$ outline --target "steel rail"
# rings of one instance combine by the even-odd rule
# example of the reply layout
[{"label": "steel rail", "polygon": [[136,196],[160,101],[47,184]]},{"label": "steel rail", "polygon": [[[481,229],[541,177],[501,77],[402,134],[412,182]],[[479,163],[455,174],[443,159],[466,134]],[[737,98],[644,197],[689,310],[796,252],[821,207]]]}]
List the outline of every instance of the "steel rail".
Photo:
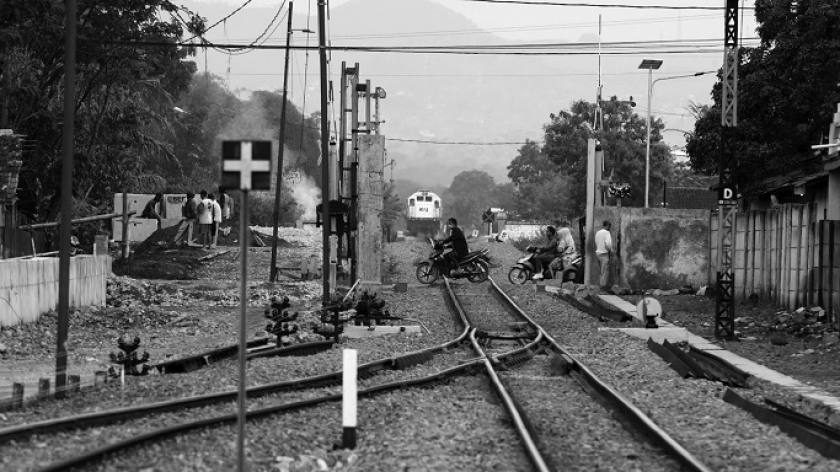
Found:
[{"label": "steel rail", "polygon": [[573,367],[593,390],[609,400],[614,407],[622,413],[633,420],[632,424],[648,437],[654,439],[656,445],[663,447],[669,454],[687,469],[694,472],[713,472],[710,468],[704,464],[686,449],[629,400],[608,384],[600,379],[595,373],[564,348],[546,331],[517,306],[514,301],[490,278],[489,281],[499,295],[506,299],[509,305],[519,312],[521,316],[537,327],[544,334],[545,338],[553,349],[570,358],[573,362]]},{"label": "steel rail", "polygon": [[[150,441],[162,439],[201,428],[235,423],[239,417],[236,413],[224,415],[180,424],[153,431],[101,447],[62,461],[56,462],[40,470],[40,472],[58,472],[81,466],[127,448],[139,445]],[[484,358],[472,360],[421,378],[397,381],[358,390],[358,396],[363,397],[394,390],[431,384],[458,375],[463,375],[471,371],[474,367],[486,361]],[[335,394],[248,411],[245,417],[249,420],[262,417],[281,412],[298,410],[329,402],[342,401],[342,394]]]},{"label": "steel rail", "polygon": [[[0,430],[0,442],[27,437],[34,434],[53,433],[64,430],[106,425],[132,418],[181,409],[193,408],[235,400],[238,394],[236,390],[225,391],[135,406],[30,423]],[[464,341],[470,332],[470,327],[466,326],[458,337],[440,345],[370,362],[359,366],[358,371],[359,378],[365,378],[377,371],[387,369],[396,370],[427,361],[436,354]],[[247,390],[248,396],[252,398],[271,394],[340,384],[342,379],[342,370],[320,375],[252,387]]]},{"label": "steel rail", "polygon": [[[102,447],[50,465],[41,471],[60,471],[86,464],[112,453],[147,442],[164,438],[201,428],[234,423],[238,418],[235,413],[167,427]],[[429,384],[457,375],[461,375],[472,372],[479,364],[492,369],[492,365],[487,357],[483,356],[470,359],[455,366],[421,378],[397,381],[363,389],[357,393],[362,397],[386,391]],[[249,394],[262,394],[273,393],[277,387],[281,385],[293,390],[340,383],[341,371],[308,378],[257,387],[249,389]],[[475,331],[467,324],[464,331],[459,337],[441,345],[382,360],[372,362],[359,367],[370,373],[391,366],[399,365],[399,359],[411,358],[433,351],[443,351],[472,335]],[[300,409],[327,402],[338,401],[343,397],[339,394],[335,394],[286,404],[277,405],[247,412],[247,419],[256,418],[284,411]],[[62,419],[65,427],[69,422],[75,421],[77,425],[86,421],[95,420],[98,413]],[[211,394],[200,397],[212,404],[220,400],[215,398],[225,394]],[[521,352],[525,348],[521,348],[495,356],[498,360]],[[51,432],[56,431],[55,424],[51,425],[42,422],[31,426],[46,428]],[[163,404],[184,403],[196,400],[192,398],[172,401]],[[226,392],[231,401],[238,392]],[[151,406],[161,406],[161,404],[137,407],[148,411]],[[466,322],[462,309],[459,318],[462,322]],[[471,345],[475,348],[477,344],[472,336]],[[11,430],[0,431],[1,435]],[[30,434],[35,432],[30,429]]]},{"label": "steel rail", "polygon": [[[527,454],[536,469],[541,472],[551,472],[555,470],[549,466],[525,422],[527,417],[525,413],[513,400],[496,373],[492,363],[484,350],[478,343],[475,337],[475,329],[470,332],[470,341],[474,350],[483,357],[482,362],[493,387],[504,406],[513,423],[514,427],[523,443]],[[448,279],[444,278],[444,282],[447,289],[446,293],[451,299],[451,307],[456,310],[461,317],[467,318]],[[523,348],[515,350],[521,352]]]}]

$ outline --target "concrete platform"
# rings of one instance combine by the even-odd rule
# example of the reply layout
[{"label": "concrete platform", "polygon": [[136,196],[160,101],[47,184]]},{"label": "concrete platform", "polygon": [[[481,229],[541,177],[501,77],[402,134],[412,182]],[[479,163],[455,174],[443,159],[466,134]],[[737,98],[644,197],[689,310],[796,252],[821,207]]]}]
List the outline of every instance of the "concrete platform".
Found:
[{"label": "concrete platform", "polygon": [[357,326],[353,325],[344,327],[343,336],[350,338],[364,338],[380,336],[392,334],[421,333],[421,329],[420,326],[411,325],[401,326],[377,326],[369,328],[365,326]]},{"label": "concrete platform", "polygon": [[[650,338],[659,343],[666,339],[670,342],[688,342],[691,346],[716,356],[739,368],[745,372],[755,377],[769,382],[826,406],[836,414],[840,416],[840,399],[828,393],[801,382],[791,377],[754,362],[724,349],[705,338],[696,335],[683,328],[676,327],[670,323],[657,318],[657,324],[661,327],[656,329],[634,328],[600,328],[600,330],[617,330],[634,337],[645,340]],[[638,319],[635,306],[619,297],[611,295],[600,295],[601,298]]]}]

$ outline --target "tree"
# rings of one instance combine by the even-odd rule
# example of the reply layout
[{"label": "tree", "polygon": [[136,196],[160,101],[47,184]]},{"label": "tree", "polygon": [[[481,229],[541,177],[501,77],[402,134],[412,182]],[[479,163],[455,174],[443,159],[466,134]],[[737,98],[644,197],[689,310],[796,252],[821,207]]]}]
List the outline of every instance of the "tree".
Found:
[{"label": "tree", "polygon": [[493,190],[496,185],[493,177],[483,171],[472,170],[459,173],[454,178],[443,199],[444,210],[446,214],[443,219],[456,218],[463,229],[472,226],[480,227],[482,222],[481,215],[486,210],[491,199]]},{"label": "tree", "polygon": [[[644,202],[646,143],[646,120],[636,114],[628,104],[614,97],[602,103],[603,128],[594,131],[595,105],[582,100],[574,102],[570,108],[551,115],[551,121],[544,126],[544,143],[542,147],[529,143],[524,146],[508,168],[508,175],[518,188],[518,217],[529,219],[551,219],[556,215],[570,217],[582,214],[585,208],[585,196],[587,173],[588,139],[597,138],[603,147],[606,171],[604,177],[614,182],[631,184],[632,196],[622,201],[625,206],[641,206]],[[659,189],[670,174],[672,159],[670,151],[662,141],[661,130],[665,127],[661,120],[653,119],[651,129],[651,189]]]},{"label": "tree", "polygon": [[[104,3],[91,0],[80,0],[78,11],[78,42],[76,81],[75,163],[73,195],[64,197],[90,201],[95,206],[112,199],[113,192],[121,190],[134,191],[154,186],[158,191],[165,180],[150,170],[162,161],[167,169],[177,169],[180,165],[171,147],[173,102],[188,85],[196,64],[185,59],[194,52],[191,48],[176,46],[186,32],[193,34],[203,30],[203,19],[167,0],[124,0]],[[34,143],[34,150],[26,156],[21,171],[20,206],[21,212],[40,219],[52,218],[58,212],[60,169],[63,81],[64,8],[62,0],[2,0],[0,7],[0,81],[3,91],[0,97],[0,116],[6,124]],[[149,41],[156,45],[138,45]]]},{"label": "tree", "polygon": [[383,210],[380,218],[384,232],[390,236],[392,230],[396,231],[396,225],[398,221],[404,220],[405,216],[405,207],[400,196],[397,192],[394,184],[385,184],[383,194]]},{"label": "tree", "polygon": [[[760,44],[757,48],[741,48],[741,60],[738,71],[738,119],[734,143],[734,179],[743,193],[751,194],[751,184],[765,177],[784,174],[801,167],[813,157],[810,146],[822,142],[840,96],[838,81],[840,73],[840,11],[835,0],[811,0],[794,3],[789,0],[757,0],[755,8]],[[709,174],[716,173],[720,162],[721,95],[722,85],[719,79],[712,91],[714,105],[695,124],[694,134],[688,138],[687,151],[693,168]]]}]

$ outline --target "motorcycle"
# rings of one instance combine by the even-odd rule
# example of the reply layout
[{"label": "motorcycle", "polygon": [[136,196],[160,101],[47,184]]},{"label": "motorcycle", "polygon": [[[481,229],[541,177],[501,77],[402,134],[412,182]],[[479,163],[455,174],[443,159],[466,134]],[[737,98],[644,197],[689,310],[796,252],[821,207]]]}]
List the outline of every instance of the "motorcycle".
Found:
[{"label": "motorcycle", "polygon": [[[528,255],[518,260],[516,264],[510,270],[508,276],[509,281],[513,284],[523,284],[530,280],[535,272],[536,263],[535,259],[539,254],[538,248],[528,246],[530,247],[526,248]],[[581,256],[577,255],[571,260],[569,264],[564,264],[560,270],[554,271],[550,268],[551,264],[543,264],[543,279],[559,278],[562,282],[574,281],[582,271],[583,260]]]},{"label": "motorcycle", "polygon": [[416,270],[416,277],[421,284],[432,284],[441,276],[452,279],[466,278],[473,283],[480,283],[486,281],[489,276],[489,250],[485,248],[478,251],[471,252],[459,259],[460,266],[464,270],[460,273],[451,273],[455,268],[444,252],[445,248],[439,241],[431,240],[433,249],[427,261],[420,263]]}]

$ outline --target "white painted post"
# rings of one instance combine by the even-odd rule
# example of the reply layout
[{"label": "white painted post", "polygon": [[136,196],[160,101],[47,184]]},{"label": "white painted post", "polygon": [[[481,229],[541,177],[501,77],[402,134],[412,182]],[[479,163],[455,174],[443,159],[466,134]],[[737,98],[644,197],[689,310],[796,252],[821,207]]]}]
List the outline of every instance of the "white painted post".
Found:
[{"label": "white painted post", "polygon": [[343,401],[342,405],[343,427],[342,443],[344,449],[355,449],[356,445],[357,405],[357,351],[354,349],[343,349]]}]

